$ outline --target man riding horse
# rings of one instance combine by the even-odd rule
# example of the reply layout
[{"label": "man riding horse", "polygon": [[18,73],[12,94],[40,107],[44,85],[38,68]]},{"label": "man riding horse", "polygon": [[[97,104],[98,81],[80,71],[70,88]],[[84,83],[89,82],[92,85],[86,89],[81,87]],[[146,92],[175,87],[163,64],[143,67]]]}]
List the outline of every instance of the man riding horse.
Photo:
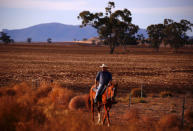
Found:
[{"label": "man riding horse", "polygon": [[[97,74],[95,81],[95,87],[99,90],[97,90],[95,98],[94,103],[98,103],[96,102],[101,99],[101,97],[107,86],[113,85],[112,84],[112,75],[108,70],[108,66],[104,64],[101,65],[103,66],[99,66],[102,68],[102,71],[99,71]],[[97,85],[98,83],[98,87]]]},{"label": "man riding horse", "polygon": [[[88,104],[90,101],[90,105],[92,114],[92,119],[94,123],[94,109],[95,103],[97,104],[98,118],[98,124],[101,124],[101,116],[100,111],[102,106],[104,106],[104,113],[102,122],[103,126],[107,118],[108,126],[110,126],[109,112],[112,106],[112,104],[116,104],[115,98],[117,90],[118,83],[114,84],[112,82],[112,75],[108,70],[108,66],[104,64],[101,65],[103,66],[99,66],[102,68],[102,71],[98,72],[98,73],[95,80],[95,84],[91,87],[89,94]],[[97,88],[99,89],[96,89]]]}]

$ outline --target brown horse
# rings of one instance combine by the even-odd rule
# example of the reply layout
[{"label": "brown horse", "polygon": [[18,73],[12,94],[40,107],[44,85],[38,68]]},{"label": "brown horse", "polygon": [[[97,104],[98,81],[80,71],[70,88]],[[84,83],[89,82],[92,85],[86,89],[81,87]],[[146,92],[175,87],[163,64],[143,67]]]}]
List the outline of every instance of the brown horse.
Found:
[{"label": "brown horse", "polygon": [[[102,96],[102,101],[98,101],[97,103],[98,117],[98,124],[101,124],[101,117],[100,110],[102,106],[104,106],[104,110],[105,112],[103,118],[102,124],[104,125],[105,123],[105,121],[107,118],[108,126],[110,126],[109,113],[111,106],[112,108],[113,101],[116,95],[117,88],[117,84],[113,85],[113,84],[110,86],[106,87],[106,88]],[[90,90],[90,95],[89,93],[90,97],[89,98],[91,106],[92,117],[93,123],[94,121],[94,98],[95,100],[96,91],[95,91],[96,89],[94,85],[93,85]]]}]

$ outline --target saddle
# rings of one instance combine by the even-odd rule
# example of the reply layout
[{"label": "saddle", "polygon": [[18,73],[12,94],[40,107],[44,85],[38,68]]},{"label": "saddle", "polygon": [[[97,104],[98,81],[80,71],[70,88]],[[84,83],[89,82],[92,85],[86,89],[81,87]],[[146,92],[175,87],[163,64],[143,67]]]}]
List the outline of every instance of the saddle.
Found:
[{"label": "saddle", "polygon": [[[109,86],[105,85],[103,91],[102,91],[100,95],[99,93],[97,100],[98,98],[98,101],[102,102],[102,95],[103,95],[105,91],[108,87]],[[99,91],[98,90],[97,87],[91,89],[95,92]],[[107,96],[108,99],[108,94],[106,94]]]},{"label": "saddle", "polygon": [[[103,90],[101,94],[99,95],[103,95],[104,92],[108,86],[105,85]],[[97,87],[91,89],[95,92],[99,91],[98,90]]]}]

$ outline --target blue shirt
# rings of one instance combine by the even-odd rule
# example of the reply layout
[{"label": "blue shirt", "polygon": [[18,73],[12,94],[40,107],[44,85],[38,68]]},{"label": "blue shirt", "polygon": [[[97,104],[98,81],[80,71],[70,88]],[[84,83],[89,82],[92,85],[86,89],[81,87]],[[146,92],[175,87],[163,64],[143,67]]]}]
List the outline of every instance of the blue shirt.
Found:
[{"label": "blue shirt", "polygon": [[103,85],[106,85],[110,82],[108,81],[112,81],[112,74],[110,72],[106,71],[102,71],[98,72],[96,77],[96,81],[100,81],[98,82]]}]

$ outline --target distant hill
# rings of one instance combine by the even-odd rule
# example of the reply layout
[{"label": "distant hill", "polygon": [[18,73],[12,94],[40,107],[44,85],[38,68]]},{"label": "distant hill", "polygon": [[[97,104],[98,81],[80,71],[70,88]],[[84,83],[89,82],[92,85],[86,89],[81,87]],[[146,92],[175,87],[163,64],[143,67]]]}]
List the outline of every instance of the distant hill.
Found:
[{"label": "distant hill", "polygon": [[[79,25],[67,25],[59,23],[47,23],[45,24],[41,24],[33,26],[27,28],[14,30],[10,30],[4,29],[3,32],[7,33],[13,39],[18,42],[23,42],[27,40],[27,38],[32,38],[32,41],[35,42],[43,42],[47,41],[48,38],[51,38],[53,42],[72,41],[75,39],[77,40],[81,40],[84,38],[89,39],[89,38],[98,36],[96,29],[92,28],[94,27],[89,26],[82,28],[79,27]],[[140,34],[142,33],[147,39],[148,35],[145,29],[140,29],[138,33]]]}]

